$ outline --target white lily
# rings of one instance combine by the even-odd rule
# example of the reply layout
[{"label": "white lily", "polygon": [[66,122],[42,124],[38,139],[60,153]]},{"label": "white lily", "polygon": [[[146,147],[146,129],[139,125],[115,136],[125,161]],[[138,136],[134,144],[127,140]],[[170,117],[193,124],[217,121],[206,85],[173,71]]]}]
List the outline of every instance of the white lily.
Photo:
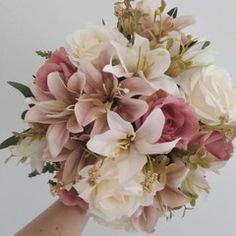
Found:
[{"label": "white lily", "polygon": [[109,72],[113,74],[118,77],[128,77],[138,76],[145,79],[154,90],[162,89],[171,94],[175,95],[179,93],[179,89],[173,79],[166,75],[165,74],[169,67],[170,67],[171,61],[170,53],[165,49],[159,48],[152,50],[150,48],[150,43],[148,39],[136,34],[135,39],[134,45],[130,46],[122,45],[117,42],[113,41],[111,43],[114,47],[116,51],[116,56],[112,59],[118,59],[120,64],[113,66],[112,64],[105,66],[104,71]]},{"label": "white lily", "polygon": [[88,149],[98,154],[118,161],[117,163],[119,171],[119,179],[121,183],[133,178],[137,173],[139,173],[147,162],[147,158],[146,155],[150,154],[162,154],[170,152],[175,146],[179,139],[177,139],[171,142],[161,143],[157,143],[161,136],[162,132],[165,122],[165,117],[160,109],[155,109],[147,118],[141,127],[135,132],[132,124],[122,119],[116,112],[108,111],[107,119],[110,130],[109,130],[102,134],[96,135],[90,139],[90,140],[87,144]]}]

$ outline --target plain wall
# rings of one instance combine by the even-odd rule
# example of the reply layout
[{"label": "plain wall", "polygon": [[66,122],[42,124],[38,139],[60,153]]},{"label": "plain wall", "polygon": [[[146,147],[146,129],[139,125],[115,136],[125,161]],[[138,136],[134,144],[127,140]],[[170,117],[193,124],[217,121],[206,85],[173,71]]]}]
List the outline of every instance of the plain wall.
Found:
[{"label": "plain wall", "polygon": [[[28,84],[32,81],[32,76],[43,62],[34,52],[41,49],[49,50],[54,49],[62,45],[67,34],[79,29],[88,23],[100,23],[103,18],[110,25],[115,25],[115,20],[113,16],[113,0],[42,0],[38,1],[28,0],[0,0],[0,122],[0,141],[11,135],[11,131],[22,130],[25,125],[20,119],[20,114],[26,106],[23,97],[16,91],[7,85],[8,80],[17,81]],[[196,209],[188,213],[184,219],[177,215],[172,221],[160,220],[157,232],[153,235],[168,236],[176,235],[187,236],[220,236],[224,235],[235,236],[236,226],[236,160],[232,160],[221,172],[221,176],[211,174],[208,180],[212,187],[212,191],[208,198],[197,205]],[[0,152],[0,236],[11,236],[18,230],[48,206],[56,199],[50,195],[47,183],[48,176],[42,176],[30,180],[26,175],[31,171],[28,166],[16,166],[17,161],[12,161],[5,166],[4,161],[9,155],[8,150]],[[197,24],[188,30],[198,37],[204,37],[212,41],[212,48],[218,52],[217,56],[218,64],[227,67],[236,83],[236,18],[235,14],[236,4],[235,0],[218,1],[214,0],[168,0],[168,8],[179,6],[179,14],[194,14],[197,18]],[[83,235],[87,236],[96,235],[130,235],[121,231],[113,231],[90,221]]]}]

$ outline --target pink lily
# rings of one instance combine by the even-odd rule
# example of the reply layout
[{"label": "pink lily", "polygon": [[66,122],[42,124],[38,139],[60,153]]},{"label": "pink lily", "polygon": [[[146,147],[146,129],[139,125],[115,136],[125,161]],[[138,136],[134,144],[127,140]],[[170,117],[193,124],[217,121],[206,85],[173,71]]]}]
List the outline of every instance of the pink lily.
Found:
[{"label": "pink lily", "polygon": [[79,72],[75,73],[70,77],[66,86],[60,76],[58,72],[54,72],[48,75],[48,84],[49,92],[44,91],[40,89],[37,85],[33,85],[32,91],[36,99],[32,102],[36,104],[27,112],[25,119],[27,122],[36,123],[48,124],[49,126],[47,133],[47,139],[50,152],[55,157],[61,152],[64,146],[68,142],[70,133],[78,133],[83,131],[82,127],[77,121],[74,112],[74,106],[81,94],[85,84],[85,78],[83,74]]},{"label": "pink lily", "polygon": [[169,209],[173,209],[177,208],[182,207],[191,201],[189,199],[180,189],[187,176],[189,172],[189,171],[183,163],[179,161],[167,167],[167,179],[165,188],[161,191],[157,193],[157,198],[161,204],[163,209],[164,210]]},{"label": "pink lily", "polygon": [[97,69],[92,63],[85,59],[80,59],[80,65],[79,70],[86,75],[86,83],[84,89],[84,94],[79,98],[77,103],[75,106],[75,111],[76,117],[78,121],[83,127],[86,126],[92,122],[95,121],[94,125],[97,130],[106,123],[105,115],[107,110],[111,110],[115,111],[121,115],[127,120],[131,122],[136,120],[146,112],[148,108],[147,103],[141,100],[133,98],[132,97],[136,95],[151,95],[153,91],[150,88],[142,79],[138,78],[132,78],[119,81],[116,77],[111,74],[105,73]]}]

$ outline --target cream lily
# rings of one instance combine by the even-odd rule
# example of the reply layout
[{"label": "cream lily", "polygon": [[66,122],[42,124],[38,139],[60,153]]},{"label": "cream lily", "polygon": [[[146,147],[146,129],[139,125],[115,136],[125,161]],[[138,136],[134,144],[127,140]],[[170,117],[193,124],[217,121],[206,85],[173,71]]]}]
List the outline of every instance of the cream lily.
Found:
[{"label": "cream lily", "polygon": [[104,133],[95,136],[91,138],[87,144],[88,149],[102,156],[114,159],[119,159],[118,167],[120,173],[119,178],[121,183],[126,181],[130,179],[138,173],[136,172],[140,172],[147,161],[146,155],[151,154],[161,154],[170,152],[175,146],[179,139],[169,142],[159,144],[158,141],[161,136],[162,132],[165,122],[165,117],[160,109],[155,109],[147,118],[141,127],[135,132],[132,124],[122,119],[116,112],[108,111],[107,119],[108,123],[110,129]]},{"label": "cream lily", "polygon": [[175,82],[169,77],[165,73],[170,66],[171,60],[169,52],[165,49],[159,48],[152,50],[150,48],[150,43],[148,39],[136,34],[135,39],[134,45],[130,46],[123,45],[113,41],[110,43],[115,47],[116,53],[113,60],[118,58],[119,64],[113,66],[112,61],[110,65],[105,66],[104,71],[109,72],[113,74],[118,78],[123,77],[129,78],[134,76],[143,78],[153,89],[154,91],[162,89],[169,93],[174,95],[178,94],[178,88]]}]

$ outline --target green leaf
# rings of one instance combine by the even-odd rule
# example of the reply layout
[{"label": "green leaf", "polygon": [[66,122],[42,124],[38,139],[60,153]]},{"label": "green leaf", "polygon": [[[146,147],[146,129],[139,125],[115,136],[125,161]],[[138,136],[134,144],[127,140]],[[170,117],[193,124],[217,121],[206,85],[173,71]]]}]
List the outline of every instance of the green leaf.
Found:
[{"label": "green leaf", "polygon": [[21,119],[24,120],[27,112],[29,111],[27,110],[25,110],[21,115]]},{"label": "green leaf", "polygon": [[29,179],[30,178],[35,177],[41,174],[36,170],[34,170],[34,171],[28,174]]},{"label": "green leaf", "polygon": [[51,57],[52,53],[52,51],[48,51],[38,50],[40,51],[36,51],[36,54],[41,57],[47,59]]},{"label": "green leaf", "polygon": [[105,27],[106,25],[106,23],[104,19],[102,19],[102,23]]},{"label": "green leaf", "polygon": [[0,144],[0,149],[5,149],[13,145],[15,145],[19,142],[19,138],[15,136],[13,136],[9,138],[4,141]]},{"label": "green leaf", "polygon": [[167,13],[168,15],[174,18],[176,18],[178,13],[178,8],[176,7],[172,9],[168,12]]},{"label": "green leaf", "polygon": [[11,81],[8,81],[8,84],[20,91],[25,97],[34,97],[34,96],[29,88],[29,87],[26,86],[20,83]]},{"label": "green leaf", "polygon": [[210,41],[206,41],[206,43],[205,41],[201,49],[203,50],[208,47],[211,43]]}]

